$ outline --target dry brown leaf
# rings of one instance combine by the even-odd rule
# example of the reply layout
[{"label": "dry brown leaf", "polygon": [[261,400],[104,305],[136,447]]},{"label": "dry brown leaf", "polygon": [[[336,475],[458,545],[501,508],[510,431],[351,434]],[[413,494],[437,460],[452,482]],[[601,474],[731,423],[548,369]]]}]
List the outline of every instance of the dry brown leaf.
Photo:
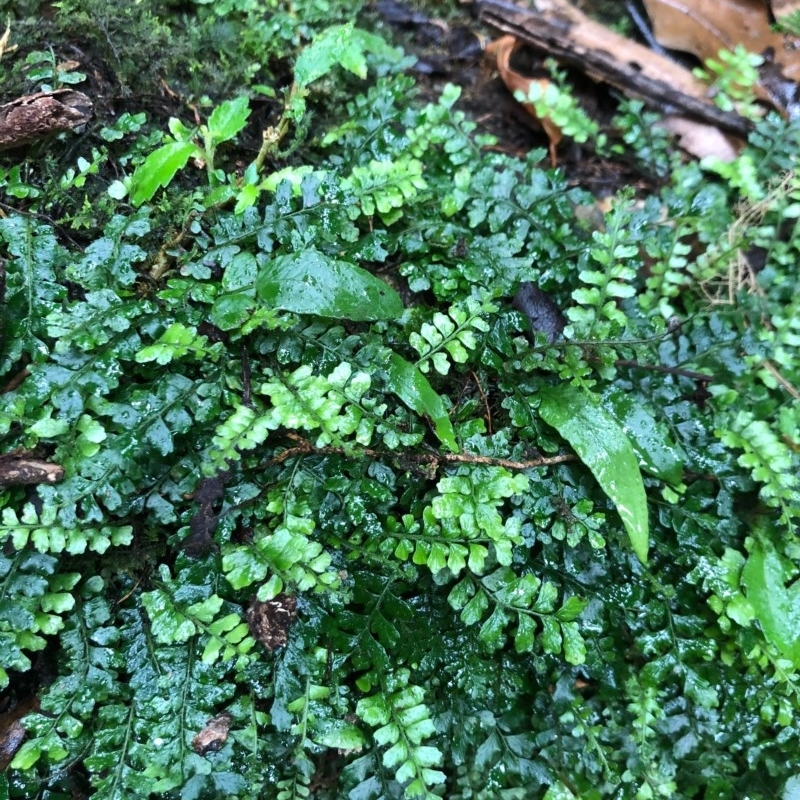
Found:
[{"label": "dry brown leaf", "polygon": [[[506,87],[513,93],[520,91],[527,97],[531,86],[534,82],[539,84],[543,90],[549,85],[550,81],[546,78],[528,78],[510,68],[510,59],[519,42],[514,36],[505,36],[487,45],[486,50],[487,55],[495,61],[498,72]],[[552,165],[555,166],[557,162],[556,148],[563,138],[562,130],[546,117],[540,119],[532,103],[521,103],[529,114],[540,123],[549,139],[549,152]]]},{"label": "dry brown leaf", "polygon": [[653,34],[660,44],[667,48],[689,52],[701,59],[716,58],[721,49],[733,50],[739,43],[752,52],[763,54],[770,48],[775,52],[775,61],[781,64],[785,76],[794,82],[800,79],[800,51],[794,49],[794,38],[771,30],[767,9],[762,0],[642,0],[653,25]]},{"label": "dry brown leaf", "polygon": [[720,131],[717,127],[693,120],[687,117],[676,115],[665,115],[658,125],[678,137],[679,146],[685,151],[696,158],[700,159],[710,156],[716,157],[726,162],[731,162],[737,157],[743,145],[743,141]]},{"label": "dry brown leaf", "polygon": [[232,714],[226,712],[222,712],[207,722],[203,728],[194,737],[192,741],[193,749],[200,755],[205,756],[222,748],[227,740],[233,720]]}]

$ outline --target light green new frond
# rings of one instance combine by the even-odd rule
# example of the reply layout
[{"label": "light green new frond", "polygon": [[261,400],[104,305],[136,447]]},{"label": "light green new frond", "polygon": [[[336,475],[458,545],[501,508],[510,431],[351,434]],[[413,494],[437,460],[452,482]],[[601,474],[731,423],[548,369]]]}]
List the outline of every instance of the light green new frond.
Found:
[{"label": "light green new frond", "polygon": [[274,430],[278,425],[270,415],[258,415],[254,409],[248,406],[240,405],[235,410],[233,414],[217,427],[212,442],[211,448],[204,466],[206,474],[211,475],[228,462],[240,459],[240,450],[251,450],[266,441],[270,430]]},{"label": "light green new frond", "polygon": [[[222,569],[229,583],[236,589],[246,588],[254,584],[263,584],[258,595],[261,601],[270,599],[280,593],[285,585],[291,584],[300,591],[314,590],[319,591],[337,586],[340,581],[338,574],[331,569],[331,557],[318,542],[311,540],[310,535],[314,529],[313,519],[287,514],[273,532],[257,532],[252,543],[245,545],[227,545],[223,550]],[[271,574],[270,580],[264,584],[267,574]]]},{"label": "light green new frond", "polygon": [[197,634],[201,635],[200,644],[203,648],[201,658],[204,664],[213,664],[219,659],[226,663],[235,660],[235,669],[239,671],[249,664],[255,656],[250,655],[256,642],[249,634],[248,625],[239,613],[230,610],[227,614],[219,615],[225,601],[214,593],[203,600],[186,606],[176,601],[175,597],[164,587],[142,595],[142,603],[149,615],[152,633],[156,640],[163,644],[183,643]]},{"label": "light green new frond", "polygon": [[133,526],[88,525],[84,523],[73,527],[66,527],[57,520],[57,509],[51,505],[45,505],[39,513],[31,503],[26,503],[19,515],[11,508],[3,509],[0,525],[0,539],[10,538],[16,551],[22,551],[29,542],[40,553],[52,552],[58,554],[64,552],[75,555],[90,551],[104,553],[111,546],[129,545],[132,540]]},{"label": "light green new frond", "polygon": [[363,372],[354,370],[349,363],[343,362],[327,375],[315,375],[312,368],[305,364],[288,375],[281,375],[261,385],[259,393],[269,397],[271,406],[262,418],[269,429],[280,427],[290,430],[322,431],[316,439],[316,446],[321,447],[353,435],[357,443],[367,446],[371,440],[374,422],[358,404],[369,389],[371,382],[370,376]]},{"label": "light green new frond", "polygon": [[370,217],[377,214],[386,225],[392,224],[402,217],[404,207],[413,204],[421,191],[427,188],[427,184],[422,175],[423,163],[416,159],[403,156],[393,161],[381,161],[373,160],[365,167],[356,166],[350,176],[342,181],[341,186],[347,192],[352,194],[356,202],[347,208],[350,219],[357,219],[362,216]]},{"label": "light green new frond", "polygon": [[141,349],[136,355],[136,361],[142,363],[153,361],[162,365],[190,356],[196,359],[208,358],[215,362],[222,351],[220,343],[207,347],[208,338],[203,335],[198,335],[195,327],[176,322],[170,325],[155,343]]},{"label": "light green new frond", "polygon": [[356,708],[356,715],[366,723],[376,728],[373,735],[377,746],[387,747],[382,756],[383,767],[394,772],[396,780],[404,786],[404,797],[412,800],[419,798],[430,800],[438,796],[430,790],[445,781],[445,774],[434,768],[442,763],[442,753],[437,747],[422,744],[437,732],[430,711],[424,700],[424,690],[419,686],[409,683],[410,674],[407,669],[400,669],[385,677],[386,691],[361,699]]},{"label": "light green new frond", "polygon": [[718,433],[723,443],[730,447],[745,451],[737,460],[740,465],[750,470],[753,479],[762,485],[760,495],[769,506],[781,508],[786,521],[800,515],[800,487],[798,483],[796,467],[792,451],[778,436],[766,421],[754,418],[750,412],[740,411],[727,427]]},{"label": "light green new frond", "polygon": [[629,202],[623,199],[614,206],[606,222],[606,229],[592,233],[593,244],[590,251],[593,268],[582,270],[578,276],[583,286],[572,291],[572,297],[579,305],[568,310],[567,314],[575,329],[577,338],[609,338],[619,333],[627,324],[627,316],[619,306],[619,301],[634,296],[636,292],[634,284],[641,261],[639,254],[639,245]]},{"label": "light green new frond", "polygon": [[0,688],[5,688],[9,681],[8,669],[23,672],[32,667],[28,653],[44,650],[47,640],[43,637],[52,636],[64,627],[64,616],[73,609],[75,601],[71,591],[80,578],[79,573],[56,573],[57,558],[25,548],[10,555],[0,555],[0,650],[3,654],[0,670]]},{"label": "light green new frond", "polygon": [[439,312],[434,313],[431,322],[425,322],[420,327],[419,333],[413,331],[409,337],[409,342],[419,355],[418,367],[423,372],[429,372],[431,364],[438,373],[444,375],[448,374],[452,363],[463,364],[469,360],[471,351],[475,351],[479,345],[478,336],[487,332],[490,328],[483,316],[497,310],[495,305],[489,302],[482,302],[474,298],[469,298],[465,302],[451,306],[446,314]]}]

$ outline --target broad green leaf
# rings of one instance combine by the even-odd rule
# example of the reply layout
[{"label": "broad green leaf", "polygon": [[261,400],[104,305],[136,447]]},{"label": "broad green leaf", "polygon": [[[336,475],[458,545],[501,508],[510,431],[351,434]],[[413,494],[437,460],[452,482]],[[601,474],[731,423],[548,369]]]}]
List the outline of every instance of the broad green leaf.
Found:
[{"label": "broad green leaf", "polygon": [[786,583],[790,576],[787,567],[773,547],[756,542],[742,571],[742,582],[746,589],[748,598],[766,638],[777,647],[782,656],[792,661],[795,667],[800,667],[800,578],[787,587]]},{"label": "broad green leaf", "polygon": [[572,384],[564,384],[541,390],[539,395],[541,399],[539,410],[542,419],[557,430],[573,447],[583,462],[592,472],[602,489],[615,505],[625,527],[634,551],[642,563],[646,563],[649,543],[648,512],[644,487],[636,456],[630,441],[613,417],[598,404],[590,393]]},{"label": "broad green leaf", "polygon": [[348,40],[352,37],[353,23],[328,27],[315,37],[311,44],[303,49],[297,59],[294,70],[295,82],[298,87],[305,87],[317,80],[331,70],[341,59],[348,46]]},{"label": "broad green leaf", "polygon": [[681,485],[683,474],[683,462],[679,450],[664,427],[659,425],[656,420],[634,395],[618,389],[604,393],[604,404],[624,430],[644,470],[674,485]]},{"label": "broad green leaf", "polygon": [[334,66],[339,65],[345,69],[363,79],[367,76],[366,52],[370,52],[397,57],[395,51],[381,38],[355,27],[350,23],[328,27],[316,36],[312,43],[302,50],[296,62],[294,72],[296,85],[302,89],[331,71]]},{"label": "broad green leaf", "polygon": [[427,379],[417,367],[396,354],[391,354],[388,372],[388,388],[416,413],[430,418],[434,425],[435,433],[441,442],[454,452],[459,450],[455,437],[455,433],[442,399],[433,389]]},{"label": "broad green leaf", "polygon": [[151,199],[159,187],[165,187],[170,183],[177,171],[183,168],[197,148],[193,143],[184,141],[166,143],[150,154],[136,170],[133,176],[130,197],[134,205],[138,206]]},{"label": "broad green leaf", "polygon": [[215,108],[208,120],[208,130],[215,143],[223,142],[232,138],[244,128],[250,114],[249,101],[246,96],[240,96],[232,100],[226,101]]},{"label": "broad green leaf", "polygon": [[223,294],[216,298],[210,312],[209,318],[212,323],[224,331],[240,328],[251,316],[255,304],[254,291],[248,290]]},{"label": "broad green leaf", "polygon": [[256,282],[256,289],[262,300],[272,307],[298,313],[359,321],[395,319],[403,313],[403,304],[398,294],[387,284],[356,265],[331,258],[312,248],[302,252],[278,257],[262,267]]}]

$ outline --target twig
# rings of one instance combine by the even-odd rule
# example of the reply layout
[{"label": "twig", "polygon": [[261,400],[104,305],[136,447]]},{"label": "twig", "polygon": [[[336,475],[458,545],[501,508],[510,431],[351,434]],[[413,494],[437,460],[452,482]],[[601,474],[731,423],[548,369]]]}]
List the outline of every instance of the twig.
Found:
[{"label": "twig", "polygon": [[30,375],[28,368],[25,367],[13,376],[0,390],[0,394],[4,394],[12,391],[19,387],[23,380]]},{"label": "twig", "polygon": [[483,401],[487,420],[487,427],[489,434],[492,434],[492,419],[490,407],[486,395],[478,378],[474,371],[470,371]]},{"label": "twig", "polygon": [[710,382],[714,381],[714,376],[707,374],[681,368],[642,363],[632,360],[620,359],[613,362],[618,366],[643,369],[669,374],[673,374],[689,378],[697,381]]},{"label": "twig", "polygon": [[[578,460],[577,456],[569,454],[520,461],[479,455],[468,453],[440,453],[406,454],[364,448],[358,451],[358,455],[379,459],[389,458],[406,462],[435,466],[442,463],[466,463],[505,467],[509,469],[521,470],[569,462]],[[293,441],[297,442],[297,446],[288,448],[269,460],[268,465],[279,464],[292,457],[316,454],[349,454],[345,448],[330,446],[317,448],[293,432],[286,435]]]},{"label": "twig", "polygon": [[193,210],[188,213],[181,230],[176,233],[172,238],[162,244],[158,251],[153,259],[149,272],[150,279],[157,281],[161,279],[166,272],[170,269],[172,256],[169,251],[181,245],[189,233],[190,227],[193,221],[197,217],[197,212]]},{"label": "twig", "polygon": [[791,384],[778,370],[770,361],[764,361],[763,365],[775,378],[795,400],[800,400],[800,391]]},{"label": "twig", "polygon": [[648,24],[633,2],[630,0],[626,0],[625,6],[628,13],[637,29],[646,42],[650,49],[662,56],[672,58],[670,54],[655,38]]},{"label": "twig", "polygon": [[241,349],[242,355],[242,405],[248,407],[252,407],[251,367],[247,347],[243,344]]}]

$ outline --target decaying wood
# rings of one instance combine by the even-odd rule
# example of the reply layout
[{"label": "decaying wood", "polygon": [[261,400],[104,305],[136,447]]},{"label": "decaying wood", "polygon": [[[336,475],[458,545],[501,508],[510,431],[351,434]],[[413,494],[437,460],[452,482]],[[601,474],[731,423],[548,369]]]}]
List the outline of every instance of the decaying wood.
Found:
[{"label": "decaying wood", "polygon": [[734,113],[723,112],[708,98],[708,87],[680,65],[588,18],[566,0],[528,0],[530,7],[524,8],[502,0],[477,0],[476,5],[481,20],[504,33],[510,34],[555,58],[560,62],[580,69],[594,79],[604,81],[630,96],[635,96],[668,113],[678,112],[714,125],[721,129],[745,137],[751,128],[751,122]]},{"label": "decaying wood", "polygon": [[49,483],[55,483],[63,479],[64,469],[59,465],[43,461],[25,454],[17,454],[0,456],[0,485],[31,485]]},{"label": "decaying wood", "polygon": [[25,145],[57,133],[69,130],[87,123],[91,116],[92,102],[85,94],[69,89],[62,89],[50,92],[41,92],[19,98],[0,106],[0,151]]}]

